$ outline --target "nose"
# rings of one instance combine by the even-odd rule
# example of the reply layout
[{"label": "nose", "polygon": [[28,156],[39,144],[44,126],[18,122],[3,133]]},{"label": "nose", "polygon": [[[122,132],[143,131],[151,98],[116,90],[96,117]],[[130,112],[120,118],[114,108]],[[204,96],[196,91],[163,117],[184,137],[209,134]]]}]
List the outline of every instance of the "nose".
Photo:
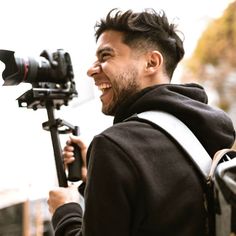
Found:
[{"label": "nose", "polygon": [[89,77],[92,77],[97,74],[100,73],[101,69],[100,63],[98,62],[94,62],[96,63],[93,63],[91,67],[88,69],[87,74]]}]

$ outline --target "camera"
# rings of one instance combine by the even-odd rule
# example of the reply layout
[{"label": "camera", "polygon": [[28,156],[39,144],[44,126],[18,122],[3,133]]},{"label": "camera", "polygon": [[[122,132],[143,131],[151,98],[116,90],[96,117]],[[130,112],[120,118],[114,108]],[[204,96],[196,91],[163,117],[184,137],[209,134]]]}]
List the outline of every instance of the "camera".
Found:
[{"label": "camera", "polygon": [[2,74],[5,81],[4,85],[17,85],[22,82],[32,83],[39,82],[44,82],[61,83],[59,84],[65,83],[71,78],[73,77],[73,71],[70,57],[69,53],[65,52],[61,49],[58,49],[55,53],[50,53],[45,50],[40,54],[40,57],[36,58],[31,57],[23,58],[16,57],[14,51],[0,50],[0,60],[4,63],[6,67]]},{"label": "camera", "polygon": [[73,69],[69,53],[64,51],[63,49],[59,49],[52,53],[46,50],[43,51],[38,58],[28,57],[24,58],[15,56],[15,52],[7,50],[0,50],[0,59],[5,65],[5,69],[2,74],[4,81],[4,86],[8,86],[17,85],[21,83],[32,83],[32,89],[18,98],[19,106],[28,106],[26,107],[36,109],[45,107],[45,103],[49,101],[53,101],[53,106],[59,109],[61,105],[67,105],[68,101],[77,95],[76,86],[75,86]]},{"label": "camera", "polygon": [[39,108],[46,108],[47,110],[49,120],[42,124],[44,130],[50,131],[53,145],[56,166],[59,186],[64,187],[68,187],[67,180],[74,181],[81,180],[81,173],[82,159],[79,147],[75,146],[74,152],[75,161],[68,166],[68,178],[64,170],[64,165],[62,161],[62,154],[60,146],[60,141],[58,135],[71,132],[75,135],[79,135],[79,130],[78,126],[74,126],[63,120],[59,119],[55,119],[54,113],[54,109],[59,109],[63,105],[68,105],[68,102],[77,96],[76,85],[75,85],[73,69],[69,53],[59,48],[56,52],[51,53],[45,50],[40,55],[38,58],[28,57],[26,58],[16,57],[14,51],[4,50],[0,50],[0,59],[5,65],[5,69],[2,74],[5,86],[17,85],[22,82],[31,83],[32,88],[26,92],[17,99],[19,107],[31,108],[36,111]]}]

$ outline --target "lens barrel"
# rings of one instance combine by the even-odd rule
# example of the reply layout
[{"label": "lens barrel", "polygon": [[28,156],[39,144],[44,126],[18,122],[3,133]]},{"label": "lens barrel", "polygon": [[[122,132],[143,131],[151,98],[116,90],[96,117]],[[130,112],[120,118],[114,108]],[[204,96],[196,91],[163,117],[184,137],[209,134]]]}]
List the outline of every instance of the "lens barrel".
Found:
[{"label": "lens barrel", "polygon": [[4,50],[0,50],[0,59],[5,65],[5,69],[2,74],[4,81],[4,85],[9,86],[13,85],[17,85],[22,82],[28,83],[47,82],[54,83],[58,83],[62,84],[65,83],[73,77],[73,71],[69,54],[65,52],[61,49],[58,49],[55,53],[50,53],[47,51],[43,51],[40,56],[36,58],[30,57],[24,58],[16,57],[14,51]]}]

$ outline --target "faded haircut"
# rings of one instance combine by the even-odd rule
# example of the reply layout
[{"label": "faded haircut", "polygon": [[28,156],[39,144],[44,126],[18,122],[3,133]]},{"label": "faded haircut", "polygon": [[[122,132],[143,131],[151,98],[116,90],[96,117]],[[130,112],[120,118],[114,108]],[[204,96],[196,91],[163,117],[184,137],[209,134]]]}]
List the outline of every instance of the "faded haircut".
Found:
[{"label": "faded haircut", "polygon": [[172,23],[170,24],[166,15],[164,11],[157,12],[153,9],[147,9],[142,12],[137,13],[130,10],[123,12],[117,9],[112,9],[105,18],[96,23],[95,28],[95,34],[96,42],[102,33],[109,30],[113,30],[121,32],[124,34],[123,39],[123,43],[127,44],[130,47],[135,49],[144,51],[153,50],[158,50],[163,55],[166,74],[171,78],[175,69],[177,65],[184,55],[183,40],[179,37],[177,29],[177,25]]}]

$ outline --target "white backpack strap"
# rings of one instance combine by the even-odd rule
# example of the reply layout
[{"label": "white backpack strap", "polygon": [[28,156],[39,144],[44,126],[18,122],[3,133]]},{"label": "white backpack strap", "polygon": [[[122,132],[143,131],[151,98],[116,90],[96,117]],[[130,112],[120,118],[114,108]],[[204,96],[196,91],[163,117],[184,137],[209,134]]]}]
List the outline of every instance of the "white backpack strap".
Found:
[{"label": "white backpack strap", "polygon": [[211,158],[202,145],[199,141],[191,131],[184,123],[174,116],[168,113],[160,111],[148,111],[137,114],[139,118],[151,121],[163,129],[173,137],[183,148],[187,152],[194,162],[198,168],[203,174],[207,180],[210,172],[212,160]]}]

